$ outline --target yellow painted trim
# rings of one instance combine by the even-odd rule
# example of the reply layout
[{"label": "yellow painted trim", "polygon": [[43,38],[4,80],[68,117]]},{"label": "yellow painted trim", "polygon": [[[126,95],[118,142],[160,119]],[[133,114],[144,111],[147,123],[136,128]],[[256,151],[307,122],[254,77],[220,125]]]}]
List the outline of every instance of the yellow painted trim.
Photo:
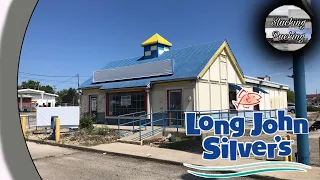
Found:
[{"label": "yellow painted trim", "polygon": [[222,52],[224,49],[226,53],[230,60],[232,65],[236,71],[237,74],[240,79],[240,80],[242,84],[246,84],[245,80],[243,76],[243,75],[240,70],[237,66],[237,65],[236,61],[231,52],[229,47],[227,46],[226,42],[224,42],[217,51],[213,57],[210,61],[208,65],[200,72],[199,77],[202,78],[209,69],[214,62],[215,62],[218,57]]},{"label": "yellow painted trim", "polygon": [[192,81],[177,81],[173,82],[165,82],[155,83],[155,85],[162,86],[172,85],[176,85],[187,84],[191,82]]},{"label": "yellow painted trim", "polygon": [[145,88],[134,88],[130,89],[126,89],[114,90],[105,90],[106,93],[120,93],[133,92],[137,92],[145,90]]}]

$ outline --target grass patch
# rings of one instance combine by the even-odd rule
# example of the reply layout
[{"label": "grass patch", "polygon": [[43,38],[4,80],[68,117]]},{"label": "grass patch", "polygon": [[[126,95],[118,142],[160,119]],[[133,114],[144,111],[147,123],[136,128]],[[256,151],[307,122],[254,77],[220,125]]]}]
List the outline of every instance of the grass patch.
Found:
[{"label": "grass patch", "polygon": [[308,106],[307,109],[308,112],[319,112],[320,111],[320,107]]}]

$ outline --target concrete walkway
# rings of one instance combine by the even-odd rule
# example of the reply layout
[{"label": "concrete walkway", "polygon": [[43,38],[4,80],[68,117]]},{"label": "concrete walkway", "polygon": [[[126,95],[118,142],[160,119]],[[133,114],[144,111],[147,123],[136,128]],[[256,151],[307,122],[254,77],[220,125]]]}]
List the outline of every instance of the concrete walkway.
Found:
[{"label": "concrete walkway", "polygon": [[[89,147],[92,149],[108,152],[125,154],[128,155],[132,155],[140,157],[148,157],[152,159],[163,160],[170,161],[176,163],[186,163],[198,165],[209,166],[228,166],[244,164],[252,163],[261,162],[261,161],[253,159],[242,159],[236,162],[231,162],[227,160],[222,160],[208,161],[202,160],[202,155],[180,151],[161,148],[152,147],[148,146],[143,146],[131,144],[119,143],[112,143],[110,144],[106,144]],[[320,167],[312,167],[311,169],[307,169],[307,173],[299,172],[284,172],[264,173],[258,174],[282,179],[307,180],[308,179],[312,180],[316,179],[320,179]]]}]

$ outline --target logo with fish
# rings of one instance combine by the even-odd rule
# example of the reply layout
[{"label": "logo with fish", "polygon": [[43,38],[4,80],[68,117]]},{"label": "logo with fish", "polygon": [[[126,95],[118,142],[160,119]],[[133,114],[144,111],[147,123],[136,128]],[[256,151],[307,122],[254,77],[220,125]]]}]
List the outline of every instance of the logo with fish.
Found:
[{"label": "logo with fish", "polygon": [[237,101],[232,101],[232,102],[236,109],[239,109],[239,107],[242,107],[249,110],[250,106],[254,106],[260,103],[261,98],[262,100],[262,95],[260,93],[254,92],[249,92],[244,89],[241,89],[237,96],[239,100]]}]

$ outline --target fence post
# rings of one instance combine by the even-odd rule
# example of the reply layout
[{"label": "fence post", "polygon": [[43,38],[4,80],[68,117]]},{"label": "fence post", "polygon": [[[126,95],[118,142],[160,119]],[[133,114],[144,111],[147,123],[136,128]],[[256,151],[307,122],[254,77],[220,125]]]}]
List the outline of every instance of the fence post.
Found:
[{"label": "fence post", "polygon": [[179,122],[178,117],[178,112],[177,110],[176,119],[176,123],[177,133],[178,131],[178,120]]},{"label": "fence post", "polygon": [[163,110],[162,114],[162,118],[163,122],[162,127],[162,131],[163,133],[162,134],[164,137],[165,133],[165,114],[163,113],[165,113]]},{"label": "fence post", "polygon": [[28,116],[28,129],[30,129],[30,116]]},{"label": "fence post", "polygon": [[119,140],[121,135],[120,130],[120,116],[118,116],[118,138]]},{"label": "fence post", "polygon": [[[319,137],[319,157],[320,157],[320,137]],[[320,161],[319,161],[319,165],[320,165]],[[320,158],[319,158],[320,159]]]},{"label": "fence post", "polygon": [[59,142],[60,140],[60,118],[56,118],[55,121],[55,132],[56,130],[55,134],[55,138],[56,142]]},{"label": "fence post", "polygon": [[141,118],[139,118],[139,134],[140,142],[142,140],[141,131]]},{"label": "fence post", "polygon": [[[283,161],[288,161],[289,160],[289,156],[285,156],[284,158],[283,156]],[[287,137],[284,137],[281,139],[286,140],[287,140]]]},{"label": "fence post", "polygon": [[151,123],[152,127],[152,135],[154,135],[154,127],[153,118],[153,114],[150,114]]},{"label": "fence post", "polygon": [[164,110],[162,113],[163,125],[162,124],[163,128],[164,130],[165,124],[165,116],[164,112],[165,114]]},{"label": "fence post", "polygon": [[26,116],[21,116],[22,121],[21,119],[21,121],[22,129],[24,137],[26,137]]},{"label": "fence post", "polygon": [[[292,162],[292,151],[291,153],[288,157],[288,161]],[[292,139],[291,135],[289,133],[287,136],[287,139],[291,141]],[[290,146],[292,150],[292,145],[290,145]]]},{"label": "fence post", "polygon": [[135,123],[134,114],[132,114],[132,119],[133,117],[132,121],[133,125],[132,124],[133,128],[133,132],[134,130]]}]

